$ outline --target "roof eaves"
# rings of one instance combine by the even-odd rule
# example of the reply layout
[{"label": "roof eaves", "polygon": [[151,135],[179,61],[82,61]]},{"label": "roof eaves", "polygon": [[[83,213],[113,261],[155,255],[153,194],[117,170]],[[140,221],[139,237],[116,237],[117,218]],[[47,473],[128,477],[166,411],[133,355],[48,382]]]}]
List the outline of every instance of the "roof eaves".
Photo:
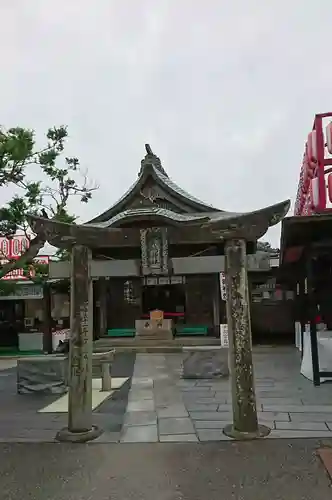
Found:
[{"label": "roof eaves", "polygon": [[144,181],[146,175],[143,171],[138,179],[133,183],[129,189],[125,192],[123,196],[114,203],[111,207],[104,212],[100,214],[96,217],[88,221],[86,224],[91,224],[107,222],[112,216],[112,214],[117,207],[121,207],[130,196]]}]

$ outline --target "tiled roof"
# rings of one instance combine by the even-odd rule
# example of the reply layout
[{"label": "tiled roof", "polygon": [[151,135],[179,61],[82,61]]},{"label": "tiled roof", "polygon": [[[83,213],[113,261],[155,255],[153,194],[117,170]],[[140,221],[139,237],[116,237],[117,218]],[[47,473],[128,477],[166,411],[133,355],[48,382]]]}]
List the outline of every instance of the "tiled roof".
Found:
[{"label": "tiled roof", "polygon": [[204,202],[195,197],[184,190],[180,187],[173,181],[167,176],[164,175],[159,169],[154,166],[153,167],[154,171],[157,176],[161,181],[164,184],[171,190],[183,197],[194,203],[210,208],[212,210],[218,211],[220,210],[216,208],[211,205]]},{"label": "tiled roof", "polygon": [[[256,211],[245,213],[226,212],[207,204],[188,193],[171,180],[162,166],[159,158],[151,152],[151,148],[149,147],[150,151],[141,162],[141,167],[138,178],[126,193],[109,209],[85,225],[105,228],[114,226],[117,222],[135,218],[158,217],[172,221],[178,224],[192,224],[203,225],[212,223],[213,227],[219,230],[232,229],[235,224],[236,227],[239,218],[248,220],[248,216],[253,216],[259,217],[263,214],[269,217],[269,227],[279,222],[289,209],[289,202],[284,202]],[[186,204],[189,205],[192,212],[186,213],[180,213],[164,208],[152,203],[151,207],[143,207],[126,209],[126,202],[130,201],[130,197],[136,195],[141,190],[149,176],[153,177],[156,183],[159,183],[163,190],[167,191],[176,198],[177,197]]]},{"label": "tiled roof", "polygon": [[113,212],[117,210],[117,206],[121,210],[123,203],[129,198],[132,193],[141,188],[149,174],[152,174],[159,183],[168,191],[176,196],[181,197],[184,202],[187,202],[195,205],[197,210],[203,209],[201,210],[205,212],[208,210],[215,211],[220,211],[220,210],[204,202],[193,196],[177,185],[174,181],[170,179],[162,166],[159,158],[155,155],[147,156],[141,161],[141,167],[138,178],[124,194],[107,210],[89,222],[92,223],[98,220],[103,219]]}]

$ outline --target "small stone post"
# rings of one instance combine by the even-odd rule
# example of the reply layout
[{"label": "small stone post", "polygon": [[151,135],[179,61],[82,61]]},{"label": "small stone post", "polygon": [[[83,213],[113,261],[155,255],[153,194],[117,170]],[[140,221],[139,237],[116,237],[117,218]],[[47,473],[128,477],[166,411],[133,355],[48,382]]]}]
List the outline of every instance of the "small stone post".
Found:
[{"label": "small stone post", "polygon": [[76,245],[72,247],[71,264],[71,311],[70,326],[71,332],[70,341],[69,364],[68,423],[68,427],[60,431],[56,437],[58,441],[86,442],[99,436],[101,432],[98,428],[92,425],[92,322],[93,309],[92,296],[92,280],[90,276],[91,250],[83,245]]},{"label": "small stone post", "polygon": [[227,304],[227,317],[228,325],[230,369],[232,388],[233,424],[225,427],[224,433],[228,436],[238,439],[252,439],[269,435],[270,429],[264,426],[258,425],[254,384],[250,314],[250,306],[248,286],[246,244],[245,239],[234,239],[226,240],[225,248],[226,262]]}]

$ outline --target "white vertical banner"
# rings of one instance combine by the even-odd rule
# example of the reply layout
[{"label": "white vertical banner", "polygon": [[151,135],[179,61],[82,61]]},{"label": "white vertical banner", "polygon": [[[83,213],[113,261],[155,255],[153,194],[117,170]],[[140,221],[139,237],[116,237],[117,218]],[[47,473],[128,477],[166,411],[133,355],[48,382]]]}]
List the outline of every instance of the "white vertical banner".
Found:
[{"label": "white vertical banner", "polygon": [[300,351],[301,353],[302,349],[301,334],[301,322],[297,321],[295,323],[295,345]]},{"label": "white vertical banner", "polygon": [[220,327],[221,346],[221,347],[228,348],[229,346],[228,329],[228,325],[226,324],[221,324]]},{"label": "white vertical banner", "polygon": [[[226,324],[222,324],[221,323],[220,328],[221,347],[227,348],[229,347],[228,330],[228,325]],[[227,299],[226,278],[225,272],[221,272],[220,275],[220,282],[221,300],[225,302]]]},{"label": "white vertical banner", "polygon": [[220,275],[220,281],[221,299],[224,301],[228,300],[227,299],[226,280],[226,276],[224,272],[221,272]]}]

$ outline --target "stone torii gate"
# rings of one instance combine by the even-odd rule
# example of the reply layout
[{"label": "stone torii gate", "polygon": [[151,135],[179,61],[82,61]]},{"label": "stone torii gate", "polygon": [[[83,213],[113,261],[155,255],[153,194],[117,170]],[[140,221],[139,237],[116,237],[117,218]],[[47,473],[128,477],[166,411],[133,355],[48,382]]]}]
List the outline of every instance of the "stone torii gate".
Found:
[{"label": "stone torii gate", "polygon": [[[230,370],[232,385],[233,424],[224,429],[225,434],[236,439],[251,439],[267,435],[271,431],[267,427],[258,425],[253,370],[249,296],[247,272],[247,242],[254,242],[265,234],[269,227],[280,222],[289,210],[291,202],[287,201],[253,212],[241,214],[232,214],[225,212],[225,217],[208,223],[208,227],[217,234],[224,243],[226,263],[227,307],[228,330],[230,349]],[[91,249],[99,246],[101,241],[104,247],[111,246],[115,233],[122,229],[96,227],[91,225],[78,225],[62,223],[47,219],[30,216],[33,232],[43,235],[48,242],[58,247],[71,248],[71,336],[69,360],[69,384],[68,427],[60,431],[57,436],[58,440],[78,442],[85,442],[96,438],[102,431],[92,424],[92,281],[90,273],[91,261]]]}]

